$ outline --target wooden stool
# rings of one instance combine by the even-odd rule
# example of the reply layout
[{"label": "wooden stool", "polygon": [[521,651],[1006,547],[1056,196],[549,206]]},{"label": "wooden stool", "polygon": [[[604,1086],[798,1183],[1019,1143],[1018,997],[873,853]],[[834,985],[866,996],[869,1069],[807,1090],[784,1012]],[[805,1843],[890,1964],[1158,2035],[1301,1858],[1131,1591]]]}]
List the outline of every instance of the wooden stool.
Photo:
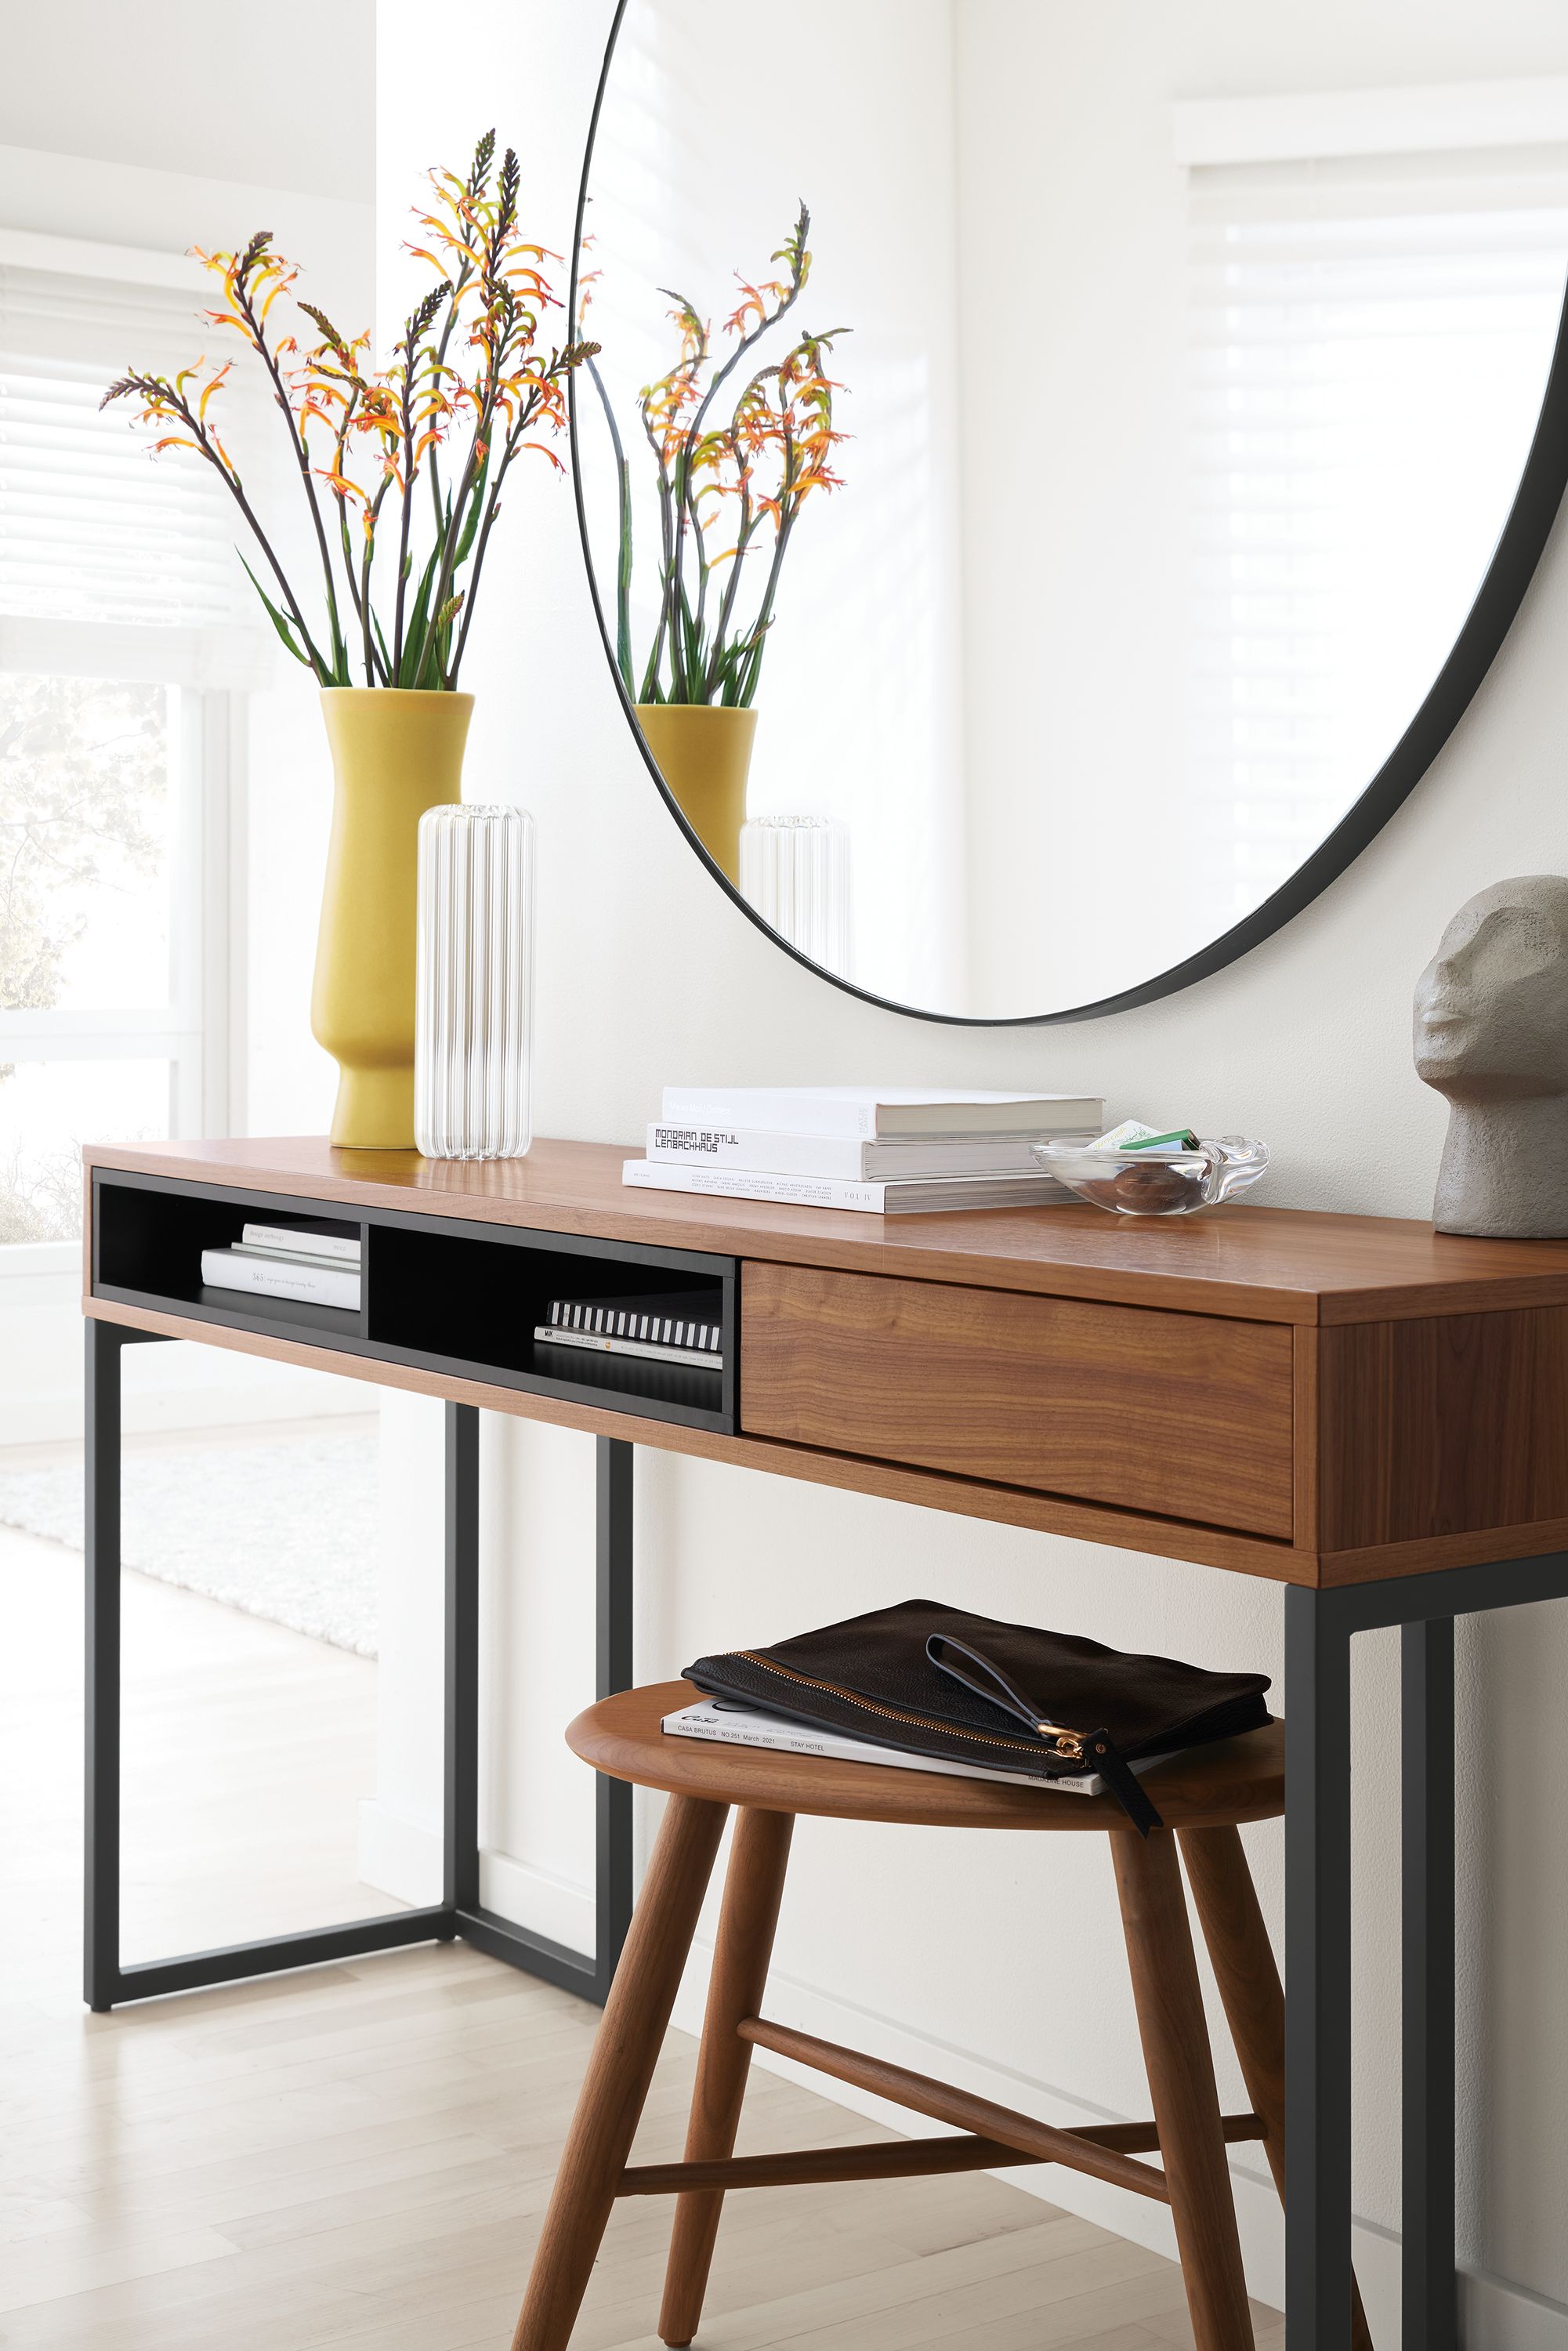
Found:
[{"label": "wooden stool", "polygon": [[[1225,2151],[1227,2142],[1260,2140],[1283,2195],[1283,1997],[1237,1825],[1283,1812],[1283,1727],[1281,1723],[1160,1766],[1145,1782],[1167,1827],[1143,1840],[1113,1799],[1055,1794],[1004,1783],[799,1757],[666,1737],[660,1719],[692,1700],[689,1685],[674,1683],[622,1693],[583,1712],[566,1734],[572,1750],[599,1771],[672,1795],[598,2034],[549,2208],[514,2340],[514,2351],[565,2351],[613,2202],[621,2196],[674,2194],[678,2198],[659,2332],[667,2346],[690,2345],[697,2327],[725,2192],[730,2189],[910,2176],[1039,2162],[1063,2164],[1171,2205],[1197,2351],[1251,2351],[1254,2343]],[[796,1813],[882,1823],[1109,1834],[1154,2116],[1152,2123],[1059,2129],[909,2071],[768,2022],[760,2013]],[[733,2153],[752,2047],[766,2047],[967,2134],[737,2158]],[[683,1972],[729,1806],[740,1807],[727,1877],[684,2162],[627,2168],[627,2160]],[[1253,2112],[1221,2116],[1176,1848],[1179,1842]],[[1358,2298],[1356,2351],[1370,2345]],[[1136,2158],[1158,2148],[1164,2169]]]}]

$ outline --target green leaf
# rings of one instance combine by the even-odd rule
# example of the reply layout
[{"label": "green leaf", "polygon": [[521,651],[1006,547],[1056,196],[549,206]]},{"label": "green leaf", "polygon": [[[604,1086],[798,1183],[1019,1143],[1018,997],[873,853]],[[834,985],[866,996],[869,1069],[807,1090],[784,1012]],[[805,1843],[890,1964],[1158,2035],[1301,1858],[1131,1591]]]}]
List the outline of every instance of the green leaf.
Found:
[{"label": "green leaf", "polygon": [[475,483],[468,511],[453,564],[454,574],[468,557],[477,532],[490,466],[490,455],[487,451]]},{"label": "green leaf", "polygon": [[[310,668],[319,674],[318,665],[309,653],[301,650],[296,640],[290,622],[267,595],[244,555],[240,552],[239,559],[266,610],[280,640],[290,655],[302,665]],[[322,683],[333,682],[323,679]]]},{"label": "green leaf", "polygon": [[438,544],[432,551],[409,607],[405,628],[402,668],[396,682],[401,685],[414,685],[421,674],[427,632],[430,599],[439,572],[440,549]]}]

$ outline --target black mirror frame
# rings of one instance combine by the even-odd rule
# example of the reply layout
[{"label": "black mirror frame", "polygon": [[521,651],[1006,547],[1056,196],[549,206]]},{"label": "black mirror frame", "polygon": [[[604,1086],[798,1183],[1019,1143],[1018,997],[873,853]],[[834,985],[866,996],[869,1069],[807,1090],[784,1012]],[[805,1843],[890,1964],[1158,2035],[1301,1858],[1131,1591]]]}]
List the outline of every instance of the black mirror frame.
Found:
[{"label": "black mirror frame", "polygon": [[[768,940],[809,971],[862,1001],[909,1018],[955,1026],[997,1028],[1048,1026],[1088,1020],[1148,1005],[1214,976],[1275,935],[1345,872],[1408,798],[1454,732],[1504,643],[1542,558],[1568,485],[1568,288],[1539,417],[1511,507],[1469,613],[1425,698],[1389,757],[1343,818],[1286,882],[1247,917],[1184,961],[1125,991],[1085,1005],[1032,1015],[992,1017],[946,1013],[898,1003],[816,965],[764,921],[718,866],[684,815],[645,742],[620,673],[592,557],[580,460],[576,371],[568,377],[570,436],[575,500],[585,569],[606,661],[631,733],[672,816],[716,884]],[[591,178],[601,114],[628,0],[616,0],[589,125],[575,219],[569,315],[575,326]]]}]

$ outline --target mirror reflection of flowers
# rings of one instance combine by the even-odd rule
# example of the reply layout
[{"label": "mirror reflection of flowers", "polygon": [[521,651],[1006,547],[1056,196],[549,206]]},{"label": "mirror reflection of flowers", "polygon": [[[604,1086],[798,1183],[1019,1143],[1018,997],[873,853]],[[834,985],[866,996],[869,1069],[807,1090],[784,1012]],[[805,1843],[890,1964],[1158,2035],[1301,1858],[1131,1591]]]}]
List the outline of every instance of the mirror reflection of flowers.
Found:
[{"label": "mirror reflection of flowers", "polygon": [[[455,691],[478,586],[507,474],[519,455],[539,454],[562,471],[551,444],[566,423],[564,379],[586,354],[580,343],[543,350],[538,337],[545,312],[560,308],[543,272],[547,249],[524,238],[517,224],[518,160],[509,148],[496,170],[494,131],[480,139],[467,176],[433,170],[431,208],[413,214],[430,244],[407,247],[438,279],[413,309],[386,369],[370,368],[370,334],[346,337],[321,309],[293,295],[298,271],[260,230],[241,251],[196,254],[223,287],[220,305],[202,315],[212,328],[236,336],[259,364],[287,430],[290,461],[303,494],[309,549],[307,575],[292,578],[252,503],[246,479],[220,429],[222,395],[234,361],[200,359],[171,379],[131,371],[110,386],[102,402],[136,402],[138,423],[160,429],[150,451],[193,450],[216,471],[246,522],[272,592],[241,558],[283,645],[327,687],[379,686]],[[314,330],[313,340],[277,331],[271,314],[288,297]]]},{"label": "mirror reflection of flowers", "polygon": [[[734,345],[722,360],[714,353],[711,329],[688,298],[666,287],[682,345],[676,366],[640,392],[636,409],[656,472],[659,542],[657,616],[646,658],[634,660],[631,615],[633,562],[632,468],[601,374],[590,356],[587,368],[601,402],[614,451],[620,495],[615,658],[633,703],[750,707],[758,684],[787,550],[801,513],[814,493],[842,487],[831,454],[845,437],[833,427],[833,394],[843,388],[827,372],[833,344],[845,329],[804,334],[781,358],[747,374],[727,416],[718,397],[800,298],[810,277],[810,214],[803,203],[789,237],[772,257],[782,274],[755,285],[737,273],[743,298],[722,328]],[[597,272],[582,277],[584,315]]]}]

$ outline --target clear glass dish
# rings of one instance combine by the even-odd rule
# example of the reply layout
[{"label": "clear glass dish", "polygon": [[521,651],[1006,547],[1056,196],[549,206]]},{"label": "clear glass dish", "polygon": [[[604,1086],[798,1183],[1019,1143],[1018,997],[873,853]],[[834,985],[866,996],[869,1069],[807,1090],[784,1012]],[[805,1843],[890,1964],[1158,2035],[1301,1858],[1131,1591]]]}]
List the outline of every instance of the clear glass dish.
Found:
[{"label": "clear glass dish", "polygon": [[1270,1157],[1265,1144],[1236,1135],[1201,1140],[1197,1148],[1146,1151],[1101,1150],[1066,1141],[1034,1144],[1033,1158],[1080,1197],[1113,1213],[1134,1216],[1182,1216],[1240,1195],[1265,1173]]}]

